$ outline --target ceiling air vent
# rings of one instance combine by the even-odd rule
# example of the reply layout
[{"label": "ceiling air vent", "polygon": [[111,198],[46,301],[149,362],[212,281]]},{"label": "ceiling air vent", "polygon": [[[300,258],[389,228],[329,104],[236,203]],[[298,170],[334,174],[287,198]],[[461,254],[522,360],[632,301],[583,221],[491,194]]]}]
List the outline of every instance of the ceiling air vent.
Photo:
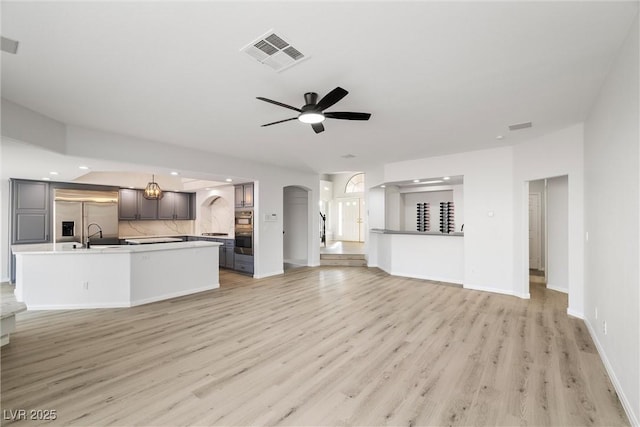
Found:
[{"label": "ceiling air vent", "polygon": [[19,42],[2,36],[1,39],[1,50],[8,53],[15,54],[17,53],[18,47]]},{"label": "ceiling air vent", "polygon": [[508,126],[510,131],[513,131],[528,128],[532,127],[532,122],[523,122],[525,123],[521,123],[510,125]]},{"label": "ceiling air vent", "polygon": [[266,33],[239,50],[244,52],[261,63],[268,66],[277,71],[282,71],[310,57],[302,53],[296,48],[292,46],[290,42],[280,35],[275,34],[272,29]]}]

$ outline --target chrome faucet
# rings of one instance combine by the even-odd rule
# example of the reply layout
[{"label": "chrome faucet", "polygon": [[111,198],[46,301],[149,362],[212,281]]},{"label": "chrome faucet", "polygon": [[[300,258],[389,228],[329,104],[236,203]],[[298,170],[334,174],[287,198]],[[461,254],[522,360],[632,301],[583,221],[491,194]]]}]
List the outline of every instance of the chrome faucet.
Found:
[{"label": "chrome faucet", "polygon": [[[101,226],[96,223],[92,223],[87,226],[87,230],[86,247],[88,250],[90,247],[90,238],[98,234],[99,234],[100,238],[104,237],[103,236],[103,232]],[[90,230],[90,226],[95,225],[98,229],[99,230],[92,234],[89,234]]]}]

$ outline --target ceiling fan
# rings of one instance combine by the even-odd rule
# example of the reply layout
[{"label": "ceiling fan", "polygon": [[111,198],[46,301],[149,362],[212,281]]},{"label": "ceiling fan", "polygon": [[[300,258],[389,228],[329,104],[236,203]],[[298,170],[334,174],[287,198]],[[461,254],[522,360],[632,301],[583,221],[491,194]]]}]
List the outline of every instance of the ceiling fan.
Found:
[{"label": "ceiling fan", "polygon": [[314,92],[309,92],[304,94],[305,103],[304,107],[298,108],[282,103],[262,97],[257,97],[257,99],[299,112],[300,114],[296,117],[286,119],[262,125],[261,127],[269,126],[297,119],[304,123],[310,124],[315,132],[319,133],[324,131],[323,121],[327,118],[347,120],[369,120],[371,113],[349,112],[324,112],[324,110],[334,105],[348,94],[348,91],[340,87],[336,87],[326,95],[318,102],[318,94]]}]

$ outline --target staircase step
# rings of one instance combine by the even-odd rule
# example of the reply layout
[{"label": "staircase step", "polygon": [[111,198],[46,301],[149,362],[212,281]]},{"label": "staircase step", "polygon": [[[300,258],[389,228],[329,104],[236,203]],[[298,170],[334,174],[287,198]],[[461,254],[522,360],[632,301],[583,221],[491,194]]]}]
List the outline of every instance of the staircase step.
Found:
[{"label": "staircase step", "polygon": [[337,266],[354,267],[367,266],[366,260],[362,259],[320,259],[320,265],[325,266]]}]

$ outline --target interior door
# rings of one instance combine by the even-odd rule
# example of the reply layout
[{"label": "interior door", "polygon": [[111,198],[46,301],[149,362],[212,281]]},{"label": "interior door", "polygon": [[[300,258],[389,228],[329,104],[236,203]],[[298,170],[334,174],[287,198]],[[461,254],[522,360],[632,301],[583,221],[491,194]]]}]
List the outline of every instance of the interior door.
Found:
[{"label": "interior door", "polygon": [[541,195],[538,193],[529,194],[529,268],[534,269],[541,269],[541,199]]}]

